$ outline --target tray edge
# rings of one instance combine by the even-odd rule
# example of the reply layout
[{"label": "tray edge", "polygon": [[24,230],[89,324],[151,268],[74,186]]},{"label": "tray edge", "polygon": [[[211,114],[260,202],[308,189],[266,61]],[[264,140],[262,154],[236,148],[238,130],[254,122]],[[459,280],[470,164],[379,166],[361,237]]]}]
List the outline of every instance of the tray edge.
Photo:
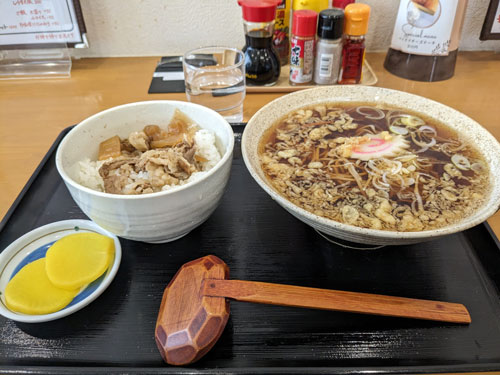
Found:
[{"label": "tray edge", "polygon": [[2,219],[0,223],[0,233],[2,231],[9,220],[29,189],[51,157],[62,139],[74,126],[73,125],[62,130],[52,144],[41,161],[38,165],[35,170],[26,183],[23,188],[7,211],[5,215]]}]

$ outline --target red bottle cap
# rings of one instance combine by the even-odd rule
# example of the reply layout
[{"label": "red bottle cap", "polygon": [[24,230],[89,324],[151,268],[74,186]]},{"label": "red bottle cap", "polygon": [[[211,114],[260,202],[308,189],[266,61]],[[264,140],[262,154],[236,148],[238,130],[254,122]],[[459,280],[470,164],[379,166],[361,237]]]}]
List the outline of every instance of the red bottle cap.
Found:
[{"label": "red bottle cap", "polygon": [[243,19],[250,22],[270,22],[275,20],[276,14],[276,9],[277,5],[281,4],[281,0],[238,0],[238,4],[242,7]]},{"label": "red bottle cap", "polygon": [[332,0],[332,7],[338,8],[345,9],[346,6],[350,4],[355,2],[355,0]]},{"label": "red bottle cap", "polygon": [[292,29],[292,34],[298,36],[305,37],[314,36],[316,32],[317,18],[317,13],[312,10],[298,10],[293,12]]}]

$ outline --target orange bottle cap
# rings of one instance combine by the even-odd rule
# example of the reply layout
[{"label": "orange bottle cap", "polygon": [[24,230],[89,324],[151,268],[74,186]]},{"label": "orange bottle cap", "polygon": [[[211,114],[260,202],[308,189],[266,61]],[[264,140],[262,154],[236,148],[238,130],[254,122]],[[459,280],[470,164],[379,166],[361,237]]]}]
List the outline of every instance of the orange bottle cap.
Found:
[{"label": "orange bottle cap", "polygon": [[365,4],[357,3],[353,3],[346,6],[345,11],[345,16],[344,33],[349,35],[353,35],[357,36],[366,34],[368,29],[368,23],[370,15],[370,6]]}]

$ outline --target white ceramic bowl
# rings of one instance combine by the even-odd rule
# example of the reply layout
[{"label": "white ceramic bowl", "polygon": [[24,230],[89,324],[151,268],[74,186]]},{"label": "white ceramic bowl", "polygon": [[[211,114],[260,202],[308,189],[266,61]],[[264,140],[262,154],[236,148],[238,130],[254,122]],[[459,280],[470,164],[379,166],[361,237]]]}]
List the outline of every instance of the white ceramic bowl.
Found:
[{"label": "white ceramic bowl", "polygon": [[[234,143],[234,135],[231,127],[225,119],[213,110],[193,103],[174,101],[149,101],[127,104],[109,109],[87,118],[70,131],[61,142],[56,153],[56,167],[74,200],[85,214],[101,227],[123,238],[145,242],[156,243],[172,241],[185,235],[205,221],[216,208],[222,196],[229,177]],[[217,146],[221,154],[221,160],[200,179],[162,192],[140,195],[123,195],[104,193],[87,188],[78,183],[76,163],[86,158],[97,160],[99,142],[115,135],[125,138],[133,131],[142,130],[145,125],[154,124],[166,127],[173,115],[176,108],[182,111],[202,128],[215,132]]]},{"label": "white ceramic bowl", "polygon": [[[29,323],[35,323],[51,321],[67,316],[83,308],[100,296],[111,283],[117,273],[121,260],[121,246],[117,237],[101,228],[89,220],[66,220],[45,225],[29,232],[19,238],[0,253],[0,314],[12,320]],[[62,309],[53,313],[40,315],[29,315],[10,310],[6,305],[4,291],[11,278],[24,266],[38,259],[45,257],[46,252],[52,243],[68,235],[79,232],[95,232],[113,238],[115,246],[114,260],[106,272],[96,280],[82,288],[78,294],[69,305]]]},{"label": "white ceramic bowl", "polygon": [[[260,109],[251,119],[246,126],[242,138],[242,152],[245,163],[252,176],[263,189],[278,203],[298,219],[324,233],[345,240],[358,243],[374,245],[389,245],[417,243],[464,230],[483,222],[500,208],[500,174],[496,172],[500,169],[500,146],[497,140],[478,123],[461,113],[440,103],[418,96],[398,91],[383,88],[359,86],[329,86],[296,92],[279,98]],[[473,142],[482,153],[489,166],[492,188],[487,202],[472,215],[455,224],[434,230],[415,232],[386,231],[362,228],[334,221],[311,213],[295,205],[281,195],[270,185],[261,168],[258,152],[259,142],[264,132],[275,122],[294,110],[310,105],[326,102],[362,102],[379,103],[408,109],[425,114],[441,121],[455,129]]]}]

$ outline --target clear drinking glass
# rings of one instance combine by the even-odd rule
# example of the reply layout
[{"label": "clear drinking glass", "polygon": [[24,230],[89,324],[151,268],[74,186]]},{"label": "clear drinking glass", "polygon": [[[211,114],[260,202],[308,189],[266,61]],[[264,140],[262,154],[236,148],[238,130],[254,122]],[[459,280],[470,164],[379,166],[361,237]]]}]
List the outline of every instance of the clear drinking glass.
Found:
[{"label": "clear drinking glass", "polygon": [[244,56],[242,52],[236,48],[222,47],[206,47],[193,50],[186,53],[183,58],[183,67],[185,82],[186,94],[189,101],[195,103],[205,106],[214,110],[221,114],[229,122],[241,122],[243,119],[243,103],[245,96],[245,75]]}]

